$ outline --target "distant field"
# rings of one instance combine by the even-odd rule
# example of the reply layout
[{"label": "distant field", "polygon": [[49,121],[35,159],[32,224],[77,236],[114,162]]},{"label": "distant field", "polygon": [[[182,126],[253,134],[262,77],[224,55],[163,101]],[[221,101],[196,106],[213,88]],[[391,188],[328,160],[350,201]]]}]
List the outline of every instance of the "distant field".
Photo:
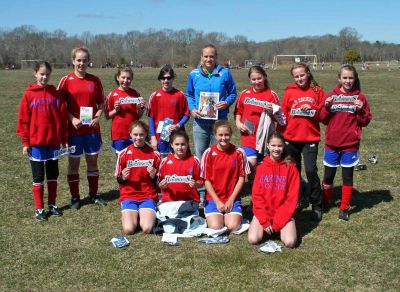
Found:
[{"label": "distant field", "polygon": [[[27,158],[23,157],[21,143],[15,132],[18,105],[23,92],[29,82],[33,82],[32,71],[8,71],[0,70],[1,125],[0,130],[0,199],[0,263],[0,291],[83,290],[235,290],[381,290],[398,290],[400,285],[399,252],[400,237],[398,219],[400,212],[400,190],[399,143],[400,71],[360,71],[362,90],[369,100],[374,119],[364,131],[361,147],[361,161],[368,164],[368,170],[355,173],[355,185],[357,190],[352,201],[354,208],[349,222],[338,222],[338,208],[332,208],[318,225],[310,220],[312,210],[308,209],[297,215],[297,224],[301,240],[300,248],[272,255],[262,254],[257,248],[248,244],[246,234],[240,236],[230,235],[230,244],[214,246],[202,245],[195,239],[183,239],[179,247],[164,246],[158,236],[146,236],[139,233],[128,237],[132,244],[124,250],[115,249],[110,242],[111,238],[121,234],[117,184],[113,176],[116,156],[109,151],[110,139],[110,121],[101,120],[104,149],[99,158],[101,175],[99,188],[102,196],[110,202],[105,208],[86,204],[78,211],[69,210],[70,199],[66,178],[66,157],[60,160],[60,170],[58,205],[65,208],[63,217],[57,218],[51,217],[48,222],[36,222],[34,218],[34,206],[31,191],[31,171]],[[135,69],[134,87],[146,98],[159,86],[157,79],[158,69]],[[268,71],[271,86],[281,97],[285,87],[291,80],[288,68]],[[335,70],[314,71],[314,77],[327,92],[338,82]],[[98,69],[90,71],[100,77],[107,93],[116,86],[113,80],[114,69]],[[246,69],[232,70],[239,93],[249,86]],[[189,69],[177,69],[176,87],[184,92]],[[88,194],[84,163],[81,165],[81,195]],[[61,76],[67,74],[66,70],[55,70],[50,83],[57,84]],[[367,162],[368,155],[378,155],[378,165],[372,165]],[[321,142],[319,160],[320,173],[322,178],[322,146]],[[336,186],[340,186],[341,176],[340,170],[337,175]],[[336,203],[339,203],[339,188],[335,188]],[[239,136],[235,130],[233,142],[238,144]],[[191,137],[191,119],[187,127]],[[250,199],[246,197],[244,201],[247,205]]]}]

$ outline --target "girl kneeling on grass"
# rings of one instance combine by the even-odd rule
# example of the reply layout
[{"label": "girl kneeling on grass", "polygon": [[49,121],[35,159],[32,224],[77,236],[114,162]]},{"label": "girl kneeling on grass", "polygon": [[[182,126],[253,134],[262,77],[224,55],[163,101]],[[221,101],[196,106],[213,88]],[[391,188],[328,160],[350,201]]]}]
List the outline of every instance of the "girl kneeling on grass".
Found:
[{"label": "girl kneeling on grass", "polygon": [[295,164],[291,157],[286,154],[285,147],[285,142],[281,133],[277,132],[272,132],[268,138],[268,149],[271,153],[266,156],[261,164],[257,167],[252,192],[253,212],[254,216],[250,225],[248,233],[248,241],[252,244],[257,244],[264,238],[264,232],[271,235],[279,231],[281,239],[284,245],[291,248],[295,247],[297,239],[296,225],[293,217],[295,213],[299,193],[300,183],[299,174]]},{"label": "girl kneeling on grass", "polygon": [[326,125],[325,136],[324,164],[325,168],[323,183],[323,195],[325,207],[329,207],[332,203],[332,199],[333,183],[338,165],[342,166],[342,199],[339,212],[339,219],[347,221],[349,218],[349,206],[353,190],[353,178],[354,166],[358,164],[359,160],[359,150],[362,128],[368,125],[372,118],[367,99],[360,91],[360,83],[356,69],[351,65],[345,65],[341,67],[338,77],[339,83],[334,90],[325,97],[323,106],[320,113],[320,119]]},{"label": "girl kneeling on grass", "polygon": [[134,233],[139,221],[141,229],[145,233],[151,233],[155,222],[156,214],[156,204],[158,200],[158,196],[156,186],[153,181],[160,164],[160,154],[145,143],[150,141],[148,125],[141,121],[134,121],[130,128],[130,135],[134,142],[119,153],[115,174],[119,184],[121,209],[122,214],[121,216],[123,232],[128,235]]},{"label": "girl kneeling on grass", "polygon": [[197,203],[200,203],[199,193],[197,189],[203,186],[203,181],[200,177],[200,161],[190,153],[189,146],[189,138],[186,132],[180,130],[172,133],[170,138],[171,146],[174,152],[162,160],[159,172],[159,186],[162,192],[162,202],[183,201],[189,201],[191,200]]},{"label": "girl kneeling on grass", "polygon": [[68,116],[66,106],[61,95],[54,86],[47,84],[49,80],[52,69],[48,62],[43,62],[37,64],[34,70],[36,80],[36,84],[30,84],[26,90],[22,98],[19,109],[17,129],[17,134],[21,137],[23,146],[23,154],[29,156],[32,170],[33,180],[32,190],[36,208],[35,218],[40,221],[47,221],[48,214],[45,212],[43,199],[44,193],[44,182],[45,174],[47,179],[49,215],[59,216],[63,215],[62,211],[56,206],[57,186],[57,179],[59,174],[57,149],[58,151],[61,143],[64,147],[68,147]]},{"label": "girl kneeling on grass", "polygon": [[224,120],[218,120],[214,126],[214,132],[217,144],[213,145],[204,152],[201,163],[202,168],[202,172],[201,176],[205,179],[206,195],[204,203],[205,214],[208,227],[214,229],[219,229],[225,226],[231,231],[236,229],[240,226],[242,217],[242,210],[240,196],[240,192],[244,184],[244,177],[250,173],[250,168],[245,154],[243,150],[230,143],[232,133],[232,129],[228,121]]}]

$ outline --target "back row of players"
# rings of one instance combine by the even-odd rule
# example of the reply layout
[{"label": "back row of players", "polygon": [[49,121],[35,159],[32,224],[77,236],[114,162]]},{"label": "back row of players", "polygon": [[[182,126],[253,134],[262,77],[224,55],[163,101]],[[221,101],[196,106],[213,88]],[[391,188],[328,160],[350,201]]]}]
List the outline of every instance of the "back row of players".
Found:
[{"label": "back row of players", "polygon": [[[219,65],[215,46],[209,44],[202,48],[201,64],[189,73],[186,95],[173,87],[174,71],[170,65],[163,66],[158,76],[162,87],[151,95],[147,107],[149,126],[139,120],[147,106],[139,92],[132,88],[133,73],[130,68],[120,68],[114,77],[118,87],[111,91],[105,102],[102,84],[97,77],[87,72],[90,56],[86,48],[80,47],[72,51],[73,72],[61,79],[58,89],[48,83],[52,68],[45,62],[38,64],[35,69],[36,84],[30,84],[22,97],[18,117],[17,132],[23,142],[23,153],[29,156],[33,177],[32,189],[36,210],[35,215],[37,220],[46,220],[49,215],[61,216],[62,212],[56,205],[58,162],[61,145],[75,151],[69,154],[68,180],[71,196],[71,208],[80,208],[79,175],[80,158],[85,155],[90,198],[95,204],[105,205],[104,201],[98,194],[99,169],[97,161],[102,145],[99,123],[102,114],[112,121],[112,149],[119,155],[115,175],[119,184],[123,232],[133,234],[139,222],[143,232],[151,232],[155,219],[156,204],[158,198],[154,177],[158,178],[158,184],[162,192],[162,202],[185,200],[200,201],[198,188],[206,187],[204,209],[208,227],[217,229],[225,225],[230,231],[239,227],[242,215],[240,192],[247,176],[252,187],[253,217],[249,232],[249,242],[254,243],[261,241],[265,232],[270,235],[280,231],[283,244],[293,247],[297,238],[294,216],[300,193],[308,193],[315,220],[321,220],[323,208],[332,205],[333,180],[338,166],[342,166],[343,183],[339,219],[349,220],[349,205],[353,189],[353,170],[359,159],[359,149],[362,127],[367,126],[372,118],[367,100],[360,90],[360,82],[355,68],[350,65],[342,66],[338,75],[339,84],[327,95],[317,83],[306,64],[296,62],[290,71],[295,82],[286,87],[281,106],[277,94],[270,88],[265,70],[257,65],[249,69],[248,76],[252,86],[241,93],[235,107],[235,122],[241,136],[241,148],[231,145],[232,129],[227,120],[229,108],[236,100],[236,85],[229,70]],[[325,169],[322,187],[317,172],[317,156],[320,137],[320,121],[326,125],[324,160]],[[196,157],[189,152],[189,136],[184,132],[184,124],[193,116],[193,134]],[[309,192],[300,192],[301,155],[303,157]],[[45,211],[43,198],[45,175],[47,180],[49,212]]]}]

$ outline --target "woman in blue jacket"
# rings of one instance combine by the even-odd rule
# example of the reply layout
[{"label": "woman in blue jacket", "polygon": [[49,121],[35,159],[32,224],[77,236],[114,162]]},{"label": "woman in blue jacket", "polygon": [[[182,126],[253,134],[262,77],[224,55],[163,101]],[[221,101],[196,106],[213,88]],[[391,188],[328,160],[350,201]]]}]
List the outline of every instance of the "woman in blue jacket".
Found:
[{"label": "woman in blue jacket", "polygon": [[[217,51],[215,45],[209,44],[203,47],[201,57],[201,64],[195,69],[190,72],[187,85],[186,94],[188,102],[189,110],[194,119],[193,124],[193,133],[196,156],[200,159],[204,151],[211,145],[216,143],[213,131],[213,126],[216,120],[226,120],[229,112],[229,108],[235,101],[237,95],[235,82],[229,70],[221,65],[217,64]],[[213,98],[215,102],[215,109],[218,111],[216,116],[209,117],[201,114],[200,109],[200,101]]]}]

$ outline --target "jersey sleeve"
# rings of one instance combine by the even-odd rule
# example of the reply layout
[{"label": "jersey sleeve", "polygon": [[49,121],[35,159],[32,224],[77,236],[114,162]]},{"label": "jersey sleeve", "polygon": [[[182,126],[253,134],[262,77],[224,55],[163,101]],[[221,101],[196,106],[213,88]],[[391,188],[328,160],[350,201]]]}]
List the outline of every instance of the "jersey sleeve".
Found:
[{"label": "jersey sleeve", "polygon": [[248,162],[247,157],[245,153],[242,149],[243,148],[239,148],[237,149],[239,156],[239,160],[238,158],[240,172],[238,176],[243,177],[251,173],[250,166]]},{"label": "jersey sleeve", "polygon": [[263,189],[261,180],[261,175],[263,172],[263,166],[259,165],[257,168],[255,177],[252,189],[252,195],[253,211],[254,215],[258,220],[263,227],[264,228],[265,228],[271,225],[271,218],[269,218],[268,213],[268,208],[267,203],[265,199],[264,189]]},{"label": "jersey sleeve", "polygon": [[122,171],[126,166],[127,163],[126,158],[126,148],[118,154],[117,162],[114,174],[115,178],[121,176],[122,172]]},{"label": "jersey sleeve", "polygon": [[156,115],[156,92],[153,92],[150,96],[147,109],[147,115],[150,119],[151,118],[155,119]]},{"label": "jersey sleeve", "polygon": [[64,100],[61,95],[61,104],[60,108],[61,120],[61,134],[62,144],[66,145],[67,143],[68,145],[68,113],[65,101]]},{"label": "jersey sleeve", "polygon": [[114,99],[112,95],[113,95],[113,91],[111,91],[108,95],[106,99],[106,108],[107,112],[112,112],[110,111],[114,110],[114,103],[115,103]]},{"label": "jersey sleeve", "polygon": [[201,175],[200,175],[204,180],[208,180],[211,179],[212,171],[211,154],[211,150],[209,147],[203,154],[201,162]]},{"label": "jersey sleeve", "polygon": [[102,84],[100,80],[96,76],[96,102],[99,106],[104,104],[104,92]]},{"label": "jersey sleeve", "polygon": [[234,113],[235,117],[237,115],[243,116],[244,107],[243,100],[243,95],[245,91],[243,91],[239,97],[239,99],[237,101],[235,111]]},{"label": "jersey sleeve", "polygon": [[276,211],[274,217],[272,221],[272,227],[274,231],[280,231],[289,221],[293,216],[295,212],[300,188],[300,179],[299,174],[295,165],[296,164],[291,164],[288,174],[286,189],[287,193],[285,203],[280,206]]},{"label": "jersey sleeve", "polygon": [[21,138],[23,146],[27,147],[30,146],[29,136],[30,122],[30,112],[27,100],[26,93],[25,93],[22,98],[20,103],[18,115],[17,128],[17,133]]},{"label": "jersey sleeve", "polygon": [[357,111],[356,112],[356,116],[358,125],[361,127],[365,127],[368,125],[372,118],[372,116],[368,102],[364,95],[359,94],[363,103],[363,105],[361,109]]}]

